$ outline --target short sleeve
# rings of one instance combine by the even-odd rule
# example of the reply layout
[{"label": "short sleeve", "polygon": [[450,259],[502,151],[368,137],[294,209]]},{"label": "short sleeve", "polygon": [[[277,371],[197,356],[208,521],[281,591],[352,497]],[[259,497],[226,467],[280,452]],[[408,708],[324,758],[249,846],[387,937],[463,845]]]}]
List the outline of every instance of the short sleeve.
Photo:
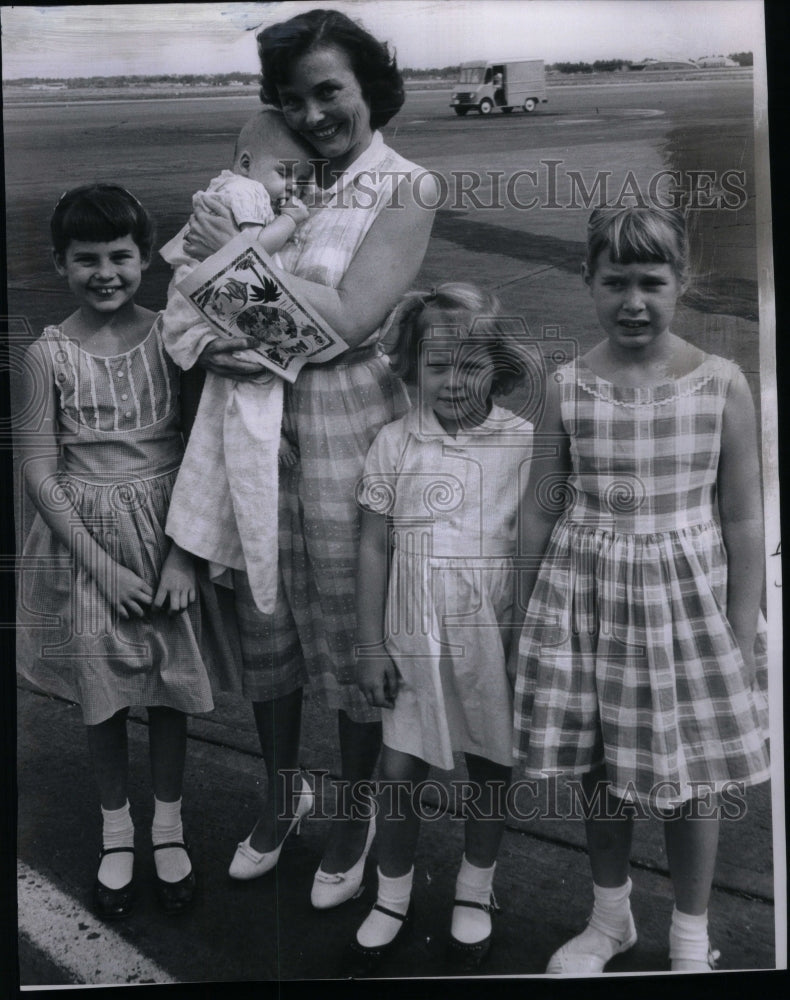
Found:
[{"label": "short sleeve", "polygon": [[398,464],[404,447],[403,421],[399,420],[382,428],[370,447],[365,462],[362,476],[358,482],[356,492],[356,501],[361,508],[382,515],[389,515],[393,513],[397,492]]},{"label": "short sleeve", "polygon": [[249,224],[268,225],[276,219],[269,194],[262,184],[229,171],[224,172],[209,185],[210,192],[219,194],[232,213],[237,225]]}]

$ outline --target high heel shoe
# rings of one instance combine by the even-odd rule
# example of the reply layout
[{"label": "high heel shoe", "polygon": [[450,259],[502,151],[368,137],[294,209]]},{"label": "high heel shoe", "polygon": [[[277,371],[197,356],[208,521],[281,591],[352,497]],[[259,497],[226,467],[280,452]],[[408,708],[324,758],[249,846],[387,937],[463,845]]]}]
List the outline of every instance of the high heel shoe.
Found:
[{"label": "high heel shoe", "polygon": [[302,783],[295,814],[284,837],[278,846],[269,852],[259,853],[250,847],[251,833],[244,842],[239,843],[229,868],[229,877],[239,880],[249,880],[259,877],[274,868],[278,862],[283,845],[290,834],[295,828],[298,836],[302,819],[313,809],[314,795],[309,783],[300,775]]},{"label": "high heel shoe", "polygon": [[347,872],[337,873],[325,873],[320,866],[315,875],[311,892],[311,902],[313,907],[317,909],[328,909],[339,905],[355,896],[360,889],[366,860],[375,836],[375,815],[371,815],[365,842],[362,854],[355,864]]}]

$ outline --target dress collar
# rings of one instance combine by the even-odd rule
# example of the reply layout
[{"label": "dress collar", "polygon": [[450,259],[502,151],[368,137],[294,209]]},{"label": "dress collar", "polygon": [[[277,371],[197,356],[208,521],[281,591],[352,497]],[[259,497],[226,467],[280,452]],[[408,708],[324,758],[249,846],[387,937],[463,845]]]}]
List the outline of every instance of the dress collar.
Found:
[{"label": "dress collar", "polygon": [[459,446],[493,434],[507,433],[514,434],[522,434],[533,426],[529,422],[500,406],[493,404],[490,413],[480,425],[467,431],[461,431],[455,436],[446,432],[439,422],[433,410],[426,406],[418,406],[409,411],[405,418],[407,431],[419,441],[438,441],[451,446]]}]

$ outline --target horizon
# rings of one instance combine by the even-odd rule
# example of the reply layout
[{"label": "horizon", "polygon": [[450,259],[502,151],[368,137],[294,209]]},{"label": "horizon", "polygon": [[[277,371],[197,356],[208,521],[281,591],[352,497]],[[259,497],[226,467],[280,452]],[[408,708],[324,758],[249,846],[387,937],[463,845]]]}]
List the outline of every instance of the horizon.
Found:
[{"label": "horizon", "polygon": [[[416,70],[450,66],[474,59],[509,60],[540,57],[547,63],[621,59],[625,50],[632,53],[627,62],[642,63],[649,52],[654,59],[698,60],[701,39],[711,53],[751,51],[757,56],[764,46],[763,6],[760,0],[409,0],[337,0],[327,6],[359,19],[374,36],[390,43],[401,65]],[[2,80],[76,78],[85,64],[93,67],[95,77],[257,72],[256,34],[264,27],[314,8],[316,4],[287,0],[283,3],[177,3],[39,6],[2,6]]]}]

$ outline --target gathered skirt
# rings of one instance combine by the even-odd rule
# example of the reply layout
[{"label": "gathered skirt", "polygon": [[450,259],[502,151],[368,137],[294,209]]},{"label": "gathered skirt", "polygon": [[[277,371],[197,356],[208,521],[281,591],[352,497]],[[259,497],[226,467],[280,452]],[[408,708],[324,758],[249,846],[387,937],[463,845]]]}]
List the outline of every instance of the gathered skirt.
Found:
[{"label": "gathered skirt", "polygon": [[655,534],[623,534],[562,519],[556,523],[531,599],[520,639],[515,694],[515,751],[529,774],[584,773],[604,764],[611,791],[619,797],[670,808],[703,792],[720,790],[730,782],[756,784],[769,778],[767,694],[767,630],[762,615],[755,645],[757,669],[753,682],[747,677],[743,657],[726,616],[727,562],[719,528],[715,521]]},{"label": "gathered skirt", "polygon": [[[124,707],[161,705],[189,713],[211,712],[213,703],[208,665],[221,673],[229,671],[239,649],[231,619],[224,618],[205,572],[200,572],[200,599],[183,612],[170,616],[167,611],[147,610],[144,617],[124,619],[117,615],[90,575],[55,537],[37,513],[20,558],[18,596],[17,671],[40,689],[80,704],[86,725],[100,724]],[[112,559],[136,573],[155,591],[169,544],[163,529],[176,471],[145,480],[109,485],[89,484],[63,474],[59,477],[63,495],[60,502],[72,506],[91,535]]]}]

